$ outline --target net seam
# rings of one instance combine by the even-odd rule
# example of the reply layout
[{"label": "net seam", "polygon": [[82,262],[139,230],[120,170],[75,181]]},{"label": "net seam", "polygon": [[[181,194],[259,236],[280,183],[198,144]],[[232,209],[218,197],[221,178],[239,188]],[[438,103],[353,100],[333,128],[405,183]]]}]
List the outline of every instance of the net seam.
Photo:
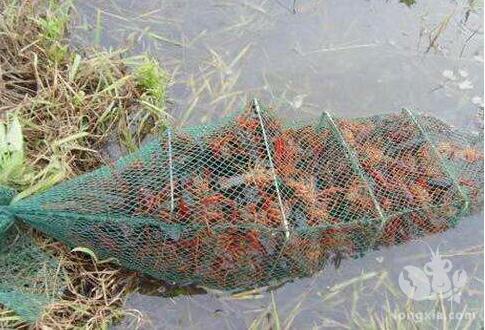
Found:
[{"label": "net seam", "polygon": [[174,190],[173,169],[172,148],[172,138],[171,129],[167,127],[168,147],[169,168],[170,188],[171,201],[170,203],[171,213],[173,212],[175,207],[174,204]]},{"label": "net seam", "polygon": [[413,111],[407,108],[403,108],[403,110],[407,116],[411,119],[412,123],[418,128],[420,132],[423,136],[425,140],[429,143],[431,151],[435,157],[436,157],[441,168],[445,173],[451,180],[453,184],[464,200],[465,205],[463,211],[464,213],[468,211],[470,202],[469,197],[464,191],[460,185],[459,185],[458,181],[449,168],[446,163],[440,155],[435,145],[420,123],[416,117]]},{"label": "net seam", "polygon": [[285,232],[285,238],[288,239],[290,235],[288,223],[284,210],[282,199],[281,195],[278,181],[275,169],[270,150],[265,128],[261,115],[259,104],[256,98],[253,99],[253,104],[259,120],[262,131],[262,134],[264,139],[265,149],[266,149],[270,167],[274,181],[274,185],[276,190],[278,202],[280,207],[280,212],[281,210],[283,224]]},{"label": "net seam", "polygon": [[[112,217],[108,215],[104,216],[95,214],[74,214],[68,211],[64,211],[56,212],[35,210],[37,211],[29,212],[30,211],[16,213],[19,219],[23,219],[26,224],[32,223],[27,219],[31,219],[34,216],[59,216],[67,219],[78,218],[99,221],[108,222],[112,221]],[[313,232],[320,230],[325,230],[363,224],[373,224],[377,218],[368,218],[364,220],[356,220],[344,223],[330,225],[317,227],[308,227],[304,230]],[[438,205],[434,207],[428,207],[412,208],[397,212],[395,212],[389,217],[393,217],[409,213],[438,208]],[[242,225],[244,224],[237,225],[240,228],[250,228],[267,229],[268,233],[277,232],[275,231],[281,232],[281,229],[277,230],[274,228],[269,228],[266,226],[251,224]],[[136,223],[141,225],[156,225],[161,222],[152,218],[142,217],[144,218],[139,217],[140,222]],[[179,224],[165,224],[164,228],[168,230],[173,229],[177,229],[183,231],[187,230],[187,226]],[[217,226],[212,227],[214,230],[225,229],[234,227],[235,226],[230,224],[225,226],[215,227]],[[200,225],[200,227],[191,227],[197,230],[207,228],[206,225]],[[128,215],[126,218],[130,218]]]},{"label": "net seam", "polygon": [[385,216],[370,184],[369,181],[363,173],[364,172],[356,155],[353,148],[349,146],[342,134],[340,128],[336,124],[331,115],[326,111],[324,111],[323,115],[327,120],[330,125],[333,132],[336,136],[339,143],[344,147],[346,152],[346,156],[350,161],[354,170],[356,170],[359,176],[364,182],[372,200],[381,220],[383,226],[387,220],[387,216]]}]

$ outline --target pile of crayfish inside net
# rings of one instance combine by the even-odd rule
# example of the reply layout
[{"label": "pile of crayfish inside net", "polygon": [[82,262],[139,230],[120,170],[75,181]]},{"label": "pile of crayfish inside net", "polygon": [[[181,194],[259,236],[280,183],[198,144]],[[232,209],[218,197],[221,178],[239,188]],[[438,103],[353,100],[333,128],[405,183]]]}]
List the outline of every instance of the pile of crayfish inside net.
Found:
[{"label": "pile of crayfish inside net", "polygon": [[[483,155],[477,144],[437,119],[408,112],[355,119],[338,119],[325,112],[317,123],[288,126],[282,123],[269,112],[260,109],[256,100],[246,110],[218,125],[171,131],[150,147],[84,179],[82,185],[70,185],[74,197],[70,198],[58,192],[63,197],[54,201],[44,198],[44,209],[83,214],[83,220],[70,225],[59,238],[76,245],[86,245],[104,255],[116,257],[126,266],[160,278],[181,283],[191,282],[223,288],[248,287],[278,279],[308,275],[320,269],[329,259],[344,256],[358,256],[368,249],[403,242],[426,234],[441,232],[456,224],[457,220],[481,202],[481,183],[483,175]],[[105,215],[106,221],[87,220],[86,214]]]}]

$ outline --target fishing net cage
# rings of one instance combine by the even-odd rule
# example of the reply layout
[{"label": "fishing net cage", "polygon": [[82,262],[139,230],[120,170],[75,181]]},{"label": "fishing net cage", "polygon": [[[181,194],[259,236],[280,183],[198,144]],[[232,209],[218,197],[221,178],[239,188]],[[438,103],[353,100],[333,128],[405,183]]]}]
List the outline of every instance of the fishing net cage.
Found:
[{"label": "fishing net cage", "polygon": [[[52,303],[61,296],[63,288],[66,283],[64,280],[64,272],[58,261],[53,256],[49,254],[30,236],[26,232],[24,228],[13,226],[0,238],[0,303],[20,316],[23,322],[35,322],[43,312],[48,305]],[[3,314],[1,319],[8,318],[8,315]],[[0,323],[0,328],[3,328]]]},{"label": "fishing net cage", "polygon": [[[358,257],[369,250],[396,244],[451,228],[464,216],[483,206],[483,136],[464,133],[435,118],[405,109],[399,113],[352,119],[339,118],[324,112],[318,121],[284,123],[254,100],[241,111],[215,124],[175,130],[168,129],[150,144],[112,164],[60,184],[45,192],[2,206],[2,223],[21,222],[73,247],[88,247],[101,258],[115,258],[125,267],[178,285],[195,284],[217,289],[238,290],[274,284],[286,280],[310,275],[322,269],[325,264],[343,257]],[[2,281],[13,278],[0,272]]]}]

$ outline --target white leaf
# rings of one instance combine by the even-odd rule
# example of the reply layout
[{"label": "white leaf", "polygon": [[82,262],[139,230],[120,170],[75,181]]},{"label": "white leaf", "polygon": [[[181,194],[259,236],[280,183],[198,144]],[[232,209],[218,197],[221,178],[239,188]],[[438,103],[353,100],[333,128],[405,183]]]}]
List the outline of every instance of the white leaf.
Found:
[{"label": "white leaf", "polygon": [[8,128],[8,130],[6,134],[6,142],[10,151],[22,151],[23,149],[23,139],[21,126],[17,116],[14,116]]},{"label": "white leaf", "polygon": [[445,77],[447,79],[452,80],[456,80],[457,78],[454,73],[453,71],[449,70],[444,70],[442,73],[443,77]]},{"label": "white leaf", "polygon": [[481,97],[479,96],[474,96],[471,100],[471,101],[474,105],[481,106],[483,107],[484,103]]},{"label": "white leaf", "polygon": [[469,80],[464,80],[464,81],[458,84],[459,89],[464,90],[473,89],[473,83]]}]

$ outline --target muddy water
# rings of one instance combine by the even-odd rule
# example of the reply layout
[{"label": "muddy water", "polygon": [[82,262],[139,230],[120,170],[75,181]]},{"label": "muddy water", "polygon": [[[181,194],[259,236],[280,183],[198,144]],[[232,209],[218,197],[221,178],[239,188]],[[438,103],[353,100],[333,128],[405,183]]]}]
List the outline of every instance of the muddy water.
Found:
[{"label": "muddy water", "polygon": [[[427,112],[471,130],[480,129],[479,108],[483,106],[483,12],[478,1],[375,1],[337,0],[331,1],[253,0],[200,1],[196,0],[96,1],[89,0],[76,3],[79,18],[71,39],[78,46],[97,44],[104,47],[129,47],[132,54],[147,52],[156,57],[172,76],[169,94],[171,102],[169,108],[175,125],[209,122],[242,106],[247,98],[257,96],[287,119],[315,118],[325,109],[342,116],[358,116],[395,111],[407,107]],[[399,274],[407,264],[423,269],[440,243],[440,254],[451,261],[452,270],[425,275],[430,284],[433,276],[452,279],[456,271],[464,270],[467,275],[467,285],[459,302],[446,302],[447,311],[476,311],[473,328],[481,324],[483,299],[483,215],[477,215],[467,219],[455,229],[424,241],[374,252],[361,259],[344,261],[339,269],[330,267],[312,278],[296,280],[268,293],[237,299],[211,294],[166,298],[135,294],[128,300],[127,308],[138,309],[143,315],[143,328],[246,328],[250,326],[265,327],[278,321],[281,326],[298,329],[314,327],[359,328],[361,323],[372,325],[371,320],[387,318],[397,322],[387,309],[402,311],[407,298],[399,286]],[[434,311],[431,301],[413,303],[417,312]],[[443,320],[425,320],[422,327],[441,324]],[[121,327],[133,327],[134,318],[127,318]],[[449,321],[459,329],[469,321]]]}]

